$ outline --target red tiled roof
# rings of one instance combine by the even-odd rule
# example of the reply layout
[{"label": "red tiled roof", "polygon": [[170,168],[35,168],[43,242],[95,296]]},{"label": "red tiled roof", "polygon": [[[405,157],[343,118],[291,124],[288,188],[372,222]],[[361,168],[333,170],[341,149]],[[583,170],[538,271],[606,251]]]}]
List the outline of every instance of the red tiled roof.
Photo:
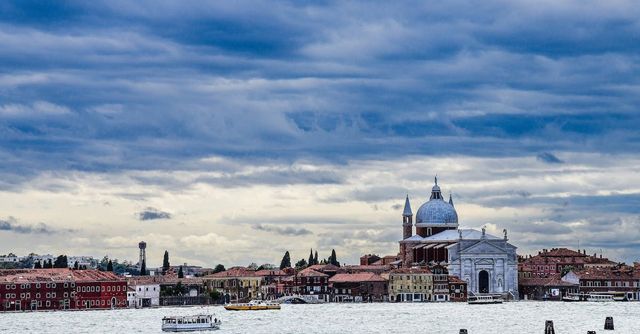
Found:
[{"label": "red tiled roof", "polygon": [[313,265],[306,268],[322,272],[327,271],[337,271],[341,268],[332,264],[316,264],[318,265]]},{"label": "red tiled roof", "polygon": [[617,267],[595,268],[590,268],[579,271],[573,272],[581,279],[593,280],[605,279],[609,280],[624,279],[632,279],[640,277],[640,273],[639,273],[632,267],[625,266],[623,267]]},{"label": "red tiled roof", "polygon": [[330,275],[327,275],[318,271],[314,270],[310,268],[306,268],[298,273],[298,276],[303,277],[327,277]]},{"label": "red tiled roof", "polygon": [[268,270],[264,269],[266,270],[259,270],[255,272],[255,276],[290,276],[288,273],[282,270]]},{"label": "red tiled roof", "polygon": [[383,282],[388,281],[381,276],[374,273],[366,272],[362,273],[350,274],[337,274],[329,279],[329,282],[334,283],[362,282]]},{"label": "red tiled roof", "polygon": [[7,270],[0,270],[0,282],[17,282],[70,281],[82,282],[87,281],[123,281],[123,278],[111,272],[107,272],[95,270],[73,270],[66,268],[54,268],[50,269],[29,269]]},{"label": "red tiled roof", "polygon": [[526,278],[521,278],[518,280],[518,284],[524,286],[534,286],[557,287],[565,287],[576,286],[578,285],[569,282],[563,281],[559,275],[551,275],[550,277],[542,278],[544,277]]},{"label": "red tiled roof", "polygon": [[578,251],[571,250],[566,248],[556,248],[549,250],[547,252],[543,252],[539,255],[541,256],[546,257],[587,257],[588,255],[583,254]]},{"label": "red tiled roof", "polygon": [[450,275],[449,274],[448,279],[449,283],[460,284],[467,284],[467,282],[463,280],[462,280],[456,276]]},{"label": "red tiled roof", "polygon": [[390,273],[395,274],[430,274],[432,273],[428,268],[424,267],[413,267],[411,268],[400,268],[392,270]]},{"label": "red tiled roof", "polygon": [[224,278],[245,277],[255,277],[257,273],[253,270],[243,267],[233,267],[225,271],[205,276],[207,278]]}]

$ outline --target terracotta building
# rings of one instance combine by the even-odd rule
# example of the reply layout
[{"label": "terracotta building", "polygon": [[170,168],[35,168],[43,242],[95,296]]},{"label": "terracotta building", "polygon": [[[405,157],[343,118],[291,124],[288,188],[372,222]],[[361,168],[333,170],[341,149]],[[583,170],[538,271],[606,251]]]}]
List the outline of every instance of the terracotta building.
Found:
[{"label": "terracotta building", "polygon": [[578,285],[580,294],[612,292],[624,293],[627,300],[640,300],[640,272],[633,267],[623,265],[619,265],[614,267],[585,268],[579,271],[571,271],[561,278],[563,281]]},{"label": "terracotta building", "polygon": [[62,268],[59,269],[36,269],[0,270],[0,311],[33,310],[54,310],[77,309],[105,309],[127,307],[127,282],[113,273],[94,270],[74,270]]},{"label": "terracotta building", "polygon": [[330,275],[315,270],[311,268],[306,268],[295,275],[296,288],[297,294],[310,296],[326,302],[330,301],[329,282]]},{"label": "terracotta building", "polygon": [[376,273],[366,273],[348,274],[337,274],[329,279],[329,288],[331,292],[331,301],[336,302],[379,302],[386,301],[388,293],[388,281]]}]

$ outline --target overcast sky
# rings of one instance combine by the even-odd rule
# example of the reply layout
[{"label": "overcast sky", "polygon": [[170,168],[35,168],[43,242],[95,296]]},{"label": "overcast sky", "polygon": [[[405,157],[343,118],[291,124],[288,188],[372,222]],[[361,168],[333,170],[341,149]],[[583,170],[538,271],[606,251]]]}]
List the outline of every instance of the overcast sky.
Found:
[{"label": "overcast sky", "polygon": [[640,258],[640,6],[637,1],[407,1],[293,1],[0,1],[0,253],[47,253],[137,259],[137,241],[147,241],[149,265],[160,265],[166,248],[173,262],[212,266],[218,264],[278,263],[287,249],[294,261],[307,256],[311,247],[323,258],[335,247],[340,261],[354,264],[362,253],[395,254],[398,250],[403,199],[408,192],[414,211],[427,200],[436,173],[446,197],[452,192],[462,228],[486,228],[498,236],[505,227],[521,255],[552,247],[578,247],[629,263]]}]

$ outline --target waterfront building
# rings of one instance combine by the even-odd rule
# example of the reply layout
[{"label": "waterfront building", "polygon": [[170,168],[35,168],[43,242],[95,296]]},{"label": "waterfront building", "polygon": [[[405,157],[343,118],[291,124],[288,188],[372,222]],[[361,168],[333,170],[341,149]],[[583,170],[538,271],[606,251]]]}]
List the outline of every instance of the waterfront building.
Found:
[{"label": "waterfront building", "polygon": [[412,268],[401,268],[393,270],[389,273],[389,300],[393,302],[424,302],[432,300],[433,292],[433,274],[427,267],[414,267]]},{"label": "waterfront building", "polygon": [[296,271],[292,268],[286,268],[283,270],[259,270],[255,272],[255,275],[262,278],[261,291],[262,299],[270,300],[278,298],[292,293],[293,280],[292,277]]},{"label": "waterfront building", "polygon": [[578,284],[562,280],[561,275],[559,274],[550,274],[545,277],[539,277],[535,276],[528,278],[519,278],[519,291],[521,299],[530,300],[561,300],[564,295],[580,292]]},{"label": "waterfront building", "polygon": [[387,300],[388,290],[388,280],[377,274],[369,272],[363,272],[355,274],[337,274],[329,279],[329,288],[331,292],[331,301],[336,302],[382,302]]},{"label": "waterfront building", "polygon": [[[95,270],[76,270],[60,269],[69,272],[72,276],[76,284],[76,298],[73,302],[75,308],[96,309],[103,309],[122,308],[127,306],[126,296],[127,286],[126,280],[111,272],[107,272]],[[52,269],[42,269],[46,271]]]},{"label": "waterfront building", "polygon": [[302,270],[295,275],[296,292],[300,295],[306,295],[326,302],[330,301],[329,282],[330,275],[317,271],[310,267]]},{"label": "waterfront building", "polygon": [[112,273],[93,270],[72,270],[64,268],[56,268],[52,269],[32,269],[0,270],[0,311],[30,310],[59,310],[89,308],[93,309],[118,308],[127,306],[126,293],[127,286],[126,281]]},{"label": "waterfront building", "polygon": [[462,280],[455,276],[450,275],[448,276],[449,292],[449,301],[456,302],[467,302],[467,282]]},{"label": "waterfront building", "polygon": [[130,300],[128,296],[129,307],[142,308],[160,306],[160,297],[161,287],[160,282],[151,276],[135,276],[127,279],[128,287],[133,290],[133,296]]},{"label": "waterfront building", "polygon": [[577,285],[580,293],[586,294],[591,293],[616,292],[625,293],[628,300],[640,300],[640,272],[633,267],[624,265],[618,265],[614,267],[601,267],[587,268],[576,271],[570,271],[562,277],[562,281]]},{"label": "waterfront building", "polygon": [[605,258],[594,255],[587,255],[586,250],[580,251],[576,251],[565,248],[553,248],[549,250],[544,249],[534,256],[522,257],[519,259],[518,268],[519,278],[523,279],[532,278],[543,278],[565,273],[570,270],[581,270],[585,268],[606,267],[614,267],[617,263]]},{"label": "waterfront building", "polygon": [[[456,276],[468,283],[468,292],[475,294],[484,293],[504,294],[511,298],[518,298],[518,284],[516,247],[509,243],[506,230],[503,231],[504,236],[500,238],[486,233],[484,228],[480,231],[473,229],[459,229],[458,215],[450,194],[448,202],[444,199],[436,178],[429,201],[421,205],[417,212],[415,224],[413,220],[413,214],[408,196],[406,196],[402,219],[403,240],[400,241],[400,256],[403,267],[423,266],[434,266],[439,265],[445,268],[448,274]],[[415,235],[412,229],[415,226]]]},{"label": "waterfront building", "polygon": [[262,277],[256,275],[256,271],[243,267],[233,267],[228,270],[202,277],[209,292],[210,291],[217,291],[223,294],[227,302],[236,302],[249,301],[253,299],[261,299],[262,295],[261,296]]}]

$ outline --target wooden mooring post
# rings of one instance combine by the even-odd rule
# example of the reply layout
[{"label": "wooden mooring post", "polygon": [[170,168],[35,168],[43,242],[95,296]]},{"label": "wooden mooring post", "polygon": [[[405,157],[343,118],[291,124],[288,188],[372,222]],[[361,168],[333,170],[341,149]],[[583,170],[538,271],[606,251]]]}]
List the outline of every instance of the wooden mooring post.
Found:
[{"label": "wooden mooring post", "polygon": [[555,334],[555,332],[553,322],[552,320],[547,320],[545,323],[545,334]]},{"label": "wooden mooring post", "polygon": [[604,329],[607,330],[614,330],[614,326],[613,317],[606,317],[605,322]]}]

